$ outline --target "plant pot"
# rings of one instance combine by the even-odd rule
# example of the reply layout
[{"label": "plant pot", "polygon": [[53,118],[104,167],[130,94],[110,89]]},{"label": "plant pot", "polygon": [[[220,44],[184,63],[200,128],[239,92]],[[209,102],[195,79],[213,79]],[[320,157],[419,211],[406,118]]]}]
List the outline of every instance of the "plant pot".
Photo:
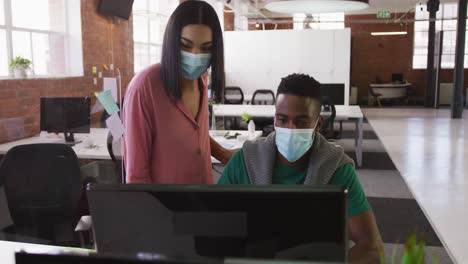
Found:
[{"label": "plant pot", "polygon": [[254,124],[253,120],[250,120],[248,123],[248,130],[250,134],[256,133],[255,132],[255,128],[256,130],[255,126],[255,122]]},{"label": "plant pot", "polygon": [[27,69],[23,68],[15,68],[14,71],[14,77],[18,79],[23,79],[27,78]]}]

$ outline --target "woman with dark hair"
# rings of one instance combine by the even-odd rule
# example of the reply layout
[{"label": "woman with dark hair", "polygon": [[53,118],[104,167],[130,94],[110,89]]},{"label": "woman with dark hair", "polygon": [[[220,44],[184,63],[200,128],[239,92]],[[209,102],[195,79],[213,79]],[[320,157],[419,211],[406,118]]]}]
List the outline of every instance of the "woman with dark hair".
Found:
[{"label": "woman with dark hair", "polygon": [[212,184],[211,155],[226,164],[233,152],[225,149],[209,137],[207,70],[211,66],[212,77],[211,88],[217,100],[221,100],[224,88],[224,57],[222,32],[219,20],[214,9],[203,1],[192,0],[181,3],[171,16],[167,25],[163,42],[161,63],[153,65],[136,75],[130,83],[126,93],[123,111],[123,120],[125,129],[124,142],[124,158],[128,183],[196,184]]}]

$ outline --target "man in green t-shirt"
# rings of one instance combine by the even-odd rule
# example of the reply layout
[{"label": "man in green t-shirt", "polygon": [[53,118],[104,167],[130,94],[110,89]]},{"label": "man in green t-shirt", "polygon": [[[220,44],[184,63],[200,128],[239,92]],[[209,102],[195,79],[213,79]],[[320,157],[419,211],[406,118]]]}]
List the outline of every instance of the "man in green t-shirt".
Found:
[{"label": "man in green t-shirt", "polygon": [[277,92],[275,123],[275,131],[267,137],[251,142],[246,142],[243,148],[234,154],[228,163],[218,184],[329,184],[345,186],[348,190],[349,196],[349,237],[356,245],[349,251],[349,260],[353,263],[378,263],[383,249],[382,242],[375,220],[356,173],[353,162],[344,152],[342,148],[331,143],[318,133],[320,129],[322,120],[320,116],[321,108],[321,85],[313,78],[307,75],[293,74],[282,79]]}]

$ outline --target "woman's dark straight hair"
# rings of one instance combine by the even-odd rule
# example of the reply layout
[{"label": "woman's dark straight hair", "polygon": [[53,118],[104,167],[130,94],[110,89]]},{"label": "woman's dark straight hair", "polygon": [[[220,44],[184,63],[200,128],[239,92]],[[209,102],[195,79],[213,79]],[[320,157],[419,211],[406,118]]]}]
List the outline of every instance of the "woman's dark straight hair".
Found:
[{"label": "woman's dark straight hair", "polygon": [[223,102],[225,81],[224,72],[224,59],[223,36],[219,20],[214,8],[206,2],[195,0],[190,0],[182,3],[178,6],[169,19],[165,32],[162,49],[161,66],[161,73],[162,79],[170,96],[176,99],[180,99],[182,95],[181,86],[179,79],[182,73],[180,64],[181,36],[182,29],[187,25],[198,24],[209,26],[212,31],[213,40],[211,52],[212,56],[211,61],[211,84],[212,96],[219,102]]}]

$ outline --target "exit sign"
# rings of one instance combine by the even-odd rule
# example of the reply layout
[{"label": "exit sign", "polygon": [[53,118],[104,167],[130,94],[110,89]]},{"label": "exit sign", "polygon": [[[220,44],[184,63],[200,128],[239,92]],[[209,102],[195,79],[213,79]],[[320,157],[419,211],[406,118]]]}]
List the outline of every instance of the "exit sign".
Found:
[{"label": "exit sign", "polygon": [[378,11],[377,14],[377,18],[382,19],[387,19],[391,17],[391,15],[390,11]]}]

